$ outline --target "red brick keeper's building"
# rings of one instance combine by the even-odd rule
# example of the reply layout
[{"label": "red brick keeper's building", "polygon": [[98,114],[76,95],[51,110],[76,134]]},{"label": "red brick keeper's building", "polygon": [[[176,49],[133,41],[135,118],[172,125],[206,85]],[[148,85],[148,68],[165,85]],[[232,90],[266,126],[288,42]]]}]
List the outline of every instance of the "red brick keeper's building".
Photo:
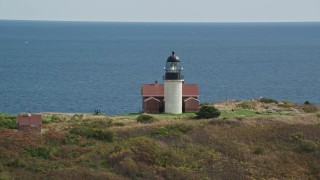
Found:
[{"label": "red brick keeper's building", "polygon": [[[141,89],[142,99],[142,109],[144,113],[163,113],[164,111],[164,84],[143,84]],[[183,84],[182,87],[182,99],[183,107],[182,111],[186,113],[189,112],[197,112],[199,108],[199,102],[198,98],[199,96],[199,92],[198,85],[196,84]]]}]

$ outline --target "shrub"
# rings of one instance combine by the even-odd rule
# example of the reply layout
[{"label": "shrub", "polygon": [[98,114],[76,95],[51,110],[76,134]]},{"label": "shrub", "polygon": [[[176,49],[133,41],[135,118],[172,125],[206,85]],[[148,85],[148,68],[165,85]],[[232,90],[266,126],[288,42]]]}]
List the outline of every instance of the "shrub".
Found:
[{"label": "shrub", "polygon": [[83,114],[75,114],[71,117],[71,121],[81,121],[83,118]]},{"label": "shrub", "polygon": [[11,129],[15,129],[17,128],[16,121],[16,116],[4,114],[5,113],[0,113],[0,127]]},{"label": "shrub", "polygon": [[111,142],[113,142],[115,138],[115,133],[109,130],[105,130],[95,129],[94,128],[78,126],[79,127],[75,127],[69,132],[76,135],[78,135],[83,136],[89,138]]},{"label": "shrub", "polygon": [[201,106],[201,108],[200,108],[198,113],[196,113],[197,117],[197,118],[202,119],[206,119],[219,117],[219,116],[221,113],[218,109],[213,106]]},{"label": "shrub", "polygon": [[11,129],[16,129],[17,127],[15,120],[3,119],[1,120],[0,118],[0,127]]},{"label": "shrub", "polygon": [[275,100],[270,98],[261,98],[259,101],[263,103],[273,103],[278,104],[278,101]]},{"label": "shrub", "polygon": [[137,118],[137,122],[142,123],[150,123],[154,122],[154,120],[153,116],[147,115],[141,114],[143,115],[138,116]]},{"label": "shrub", "polygon": [[176,124],[172,125],[168,125],[164,127],[159,128],[153,131],[152,134],[153,135],[158,137],[169,136],[180,136],[184,134],[185,134],[193,129],[193,127],[189,125],[181,124]]},{"label": "shrub", "polygon": [[242,104],[238,104],[237,107],[243,109],[254,109],[254,108],[251,104],[247,103],[240,103]]},{"label": "shrub", "polygon": [[32,147],[28,149],[27,150],[28,154],[33,157],[39,157],[45,159],[49,159],[52,155],[52,151],[50,147],[46,146],[41,146],[43,147]]},{"label": "shrub", "polygon": [[67,133],[65,137],[66,137],[66,144],[79,144],[80,140],[79,140],[78,136],[77,136],[74,134]]},{"label": "shrub", "polygon": [[67,119],[59,115],[53,115],[51,118],[51,122],[61,122],[66,120]]},{"label": "shrub", "polygon": [[95,139],[109,141],[109,142],[113,142],[115,138],[115,133],[113,131],[107,130],[96,130],[93,136]]},{"label": "shrub", "polygon": [[300,132],[296,132],[298,133],[294,133],[290,135],[290,139],[295,141],[302,140],[304,139],[304,135]]},{"label": "shrub", "polygon": [[43,125],[44,124],[48,124],[52,121],[50,119],[46,118],[42,118]]},{"label": "shrub", "polygon": [[253,153],[259,155],[263,154],[265,151],[263,147],[256,147]]},{"label": "shrub", "polygon": [[26,167],[26,161],[25,163],[24,159],[21,158],[17,158],[7,164],[8,166],[13,167]]},{"label": "shrub", "polygon": [[305,101],[304,103],[305,105],[309,105],[312,104],[308,101]]},{"label": "shrub", "polygon": [[129,157],[125,157],[122,161],[120,161],[118,165],[117,164],[116,169],[120,171],[123,174],[133,178],[134,180],[135,178],[135,177],[139,172],[138,166],[137,165],[134,160],[131,160],[133,159]]},{"label": "shrub", "polygon": [[314,142],[310,140],[301,140],[300,149],[302,152],[311,153],[309,152],[314,152],[318,147],[318,145]]},{"label": "shrub", "polygon": [[149,164],[154,164],[161,148],[153,139],[147,137],[141,136],[143,137],[134,138],[130,140],[130,147],[131,151],[133,154],[132,159],[138,162],[143,162]]},{"label": "shrub", "polygon": [[84,127],[99,128],[107,128],[112,126],[112,120],[110,119],[108,120],[101,120],[90,122],[83,123],[80,125]]}]

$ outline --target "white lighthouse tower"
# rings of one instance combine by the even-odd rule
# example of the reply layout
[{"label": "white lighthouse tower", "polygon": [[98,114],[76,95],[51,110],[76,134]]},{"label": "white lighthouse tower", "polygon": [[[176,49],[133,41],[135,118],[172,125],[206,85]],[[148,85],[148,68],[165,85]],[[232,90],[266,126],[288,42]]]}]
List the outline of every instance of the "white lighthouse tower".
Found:
[{"label": "white lighthouse tower", "polygon": [[182,112],[182,85],[184,80],[180,70],[184,69],[181,66],[179,57],[175,55],[175,52],[172,52],[172,55],[168,57],[166,64],[165,70],[166,72],[164,78],[164,100],[165,104],[164,109],[165,109],[165,113],[174,114],[181,114]]}]

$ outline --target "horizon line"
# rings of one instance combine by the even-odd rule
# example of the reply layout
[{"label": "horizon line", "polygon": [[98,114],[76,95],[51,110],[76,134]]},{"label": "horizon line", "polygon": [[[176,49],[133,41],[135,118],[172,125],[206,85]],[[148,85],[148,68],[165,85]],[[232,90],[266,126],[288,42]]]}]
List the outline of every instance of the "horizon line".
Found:
[{"label": "horizon line", "polygon": [[0,21],[26,21],[53,22],[80,22],[107,23],[320,23],[320,19],[319,21],[117,21],[97,20],[51,20],[31,19],[1,19],[0,17]]}]

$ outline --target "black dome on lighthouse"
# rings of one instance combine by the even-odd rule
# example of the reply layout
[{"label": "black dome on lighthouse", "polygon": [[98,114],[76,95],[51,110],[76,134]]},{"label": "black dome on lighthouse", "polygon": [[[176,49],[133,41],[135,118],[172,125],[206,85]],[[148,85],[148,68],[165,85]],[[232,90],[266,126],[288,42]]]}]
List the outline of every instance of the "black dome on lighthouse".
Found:
[{"label": "black dome on lighthouse", "polygon": [[176,56],[174,51],[173,50],[171,57],[170,55],[167,59],[167,62],[180,62],[180,58],[177,56]]},{"label": "black dome on lighthouse", "polygon": [[182,80],[183,78],[183,74],[182,76],[181,72],[183,68],[182,69],[181,63],[179,57],[175,55],[175,52],[172,52],[172,55],[167,58],[166,67],[164,68],[166,72],[165,75],[164,79],[167,80]]}]

